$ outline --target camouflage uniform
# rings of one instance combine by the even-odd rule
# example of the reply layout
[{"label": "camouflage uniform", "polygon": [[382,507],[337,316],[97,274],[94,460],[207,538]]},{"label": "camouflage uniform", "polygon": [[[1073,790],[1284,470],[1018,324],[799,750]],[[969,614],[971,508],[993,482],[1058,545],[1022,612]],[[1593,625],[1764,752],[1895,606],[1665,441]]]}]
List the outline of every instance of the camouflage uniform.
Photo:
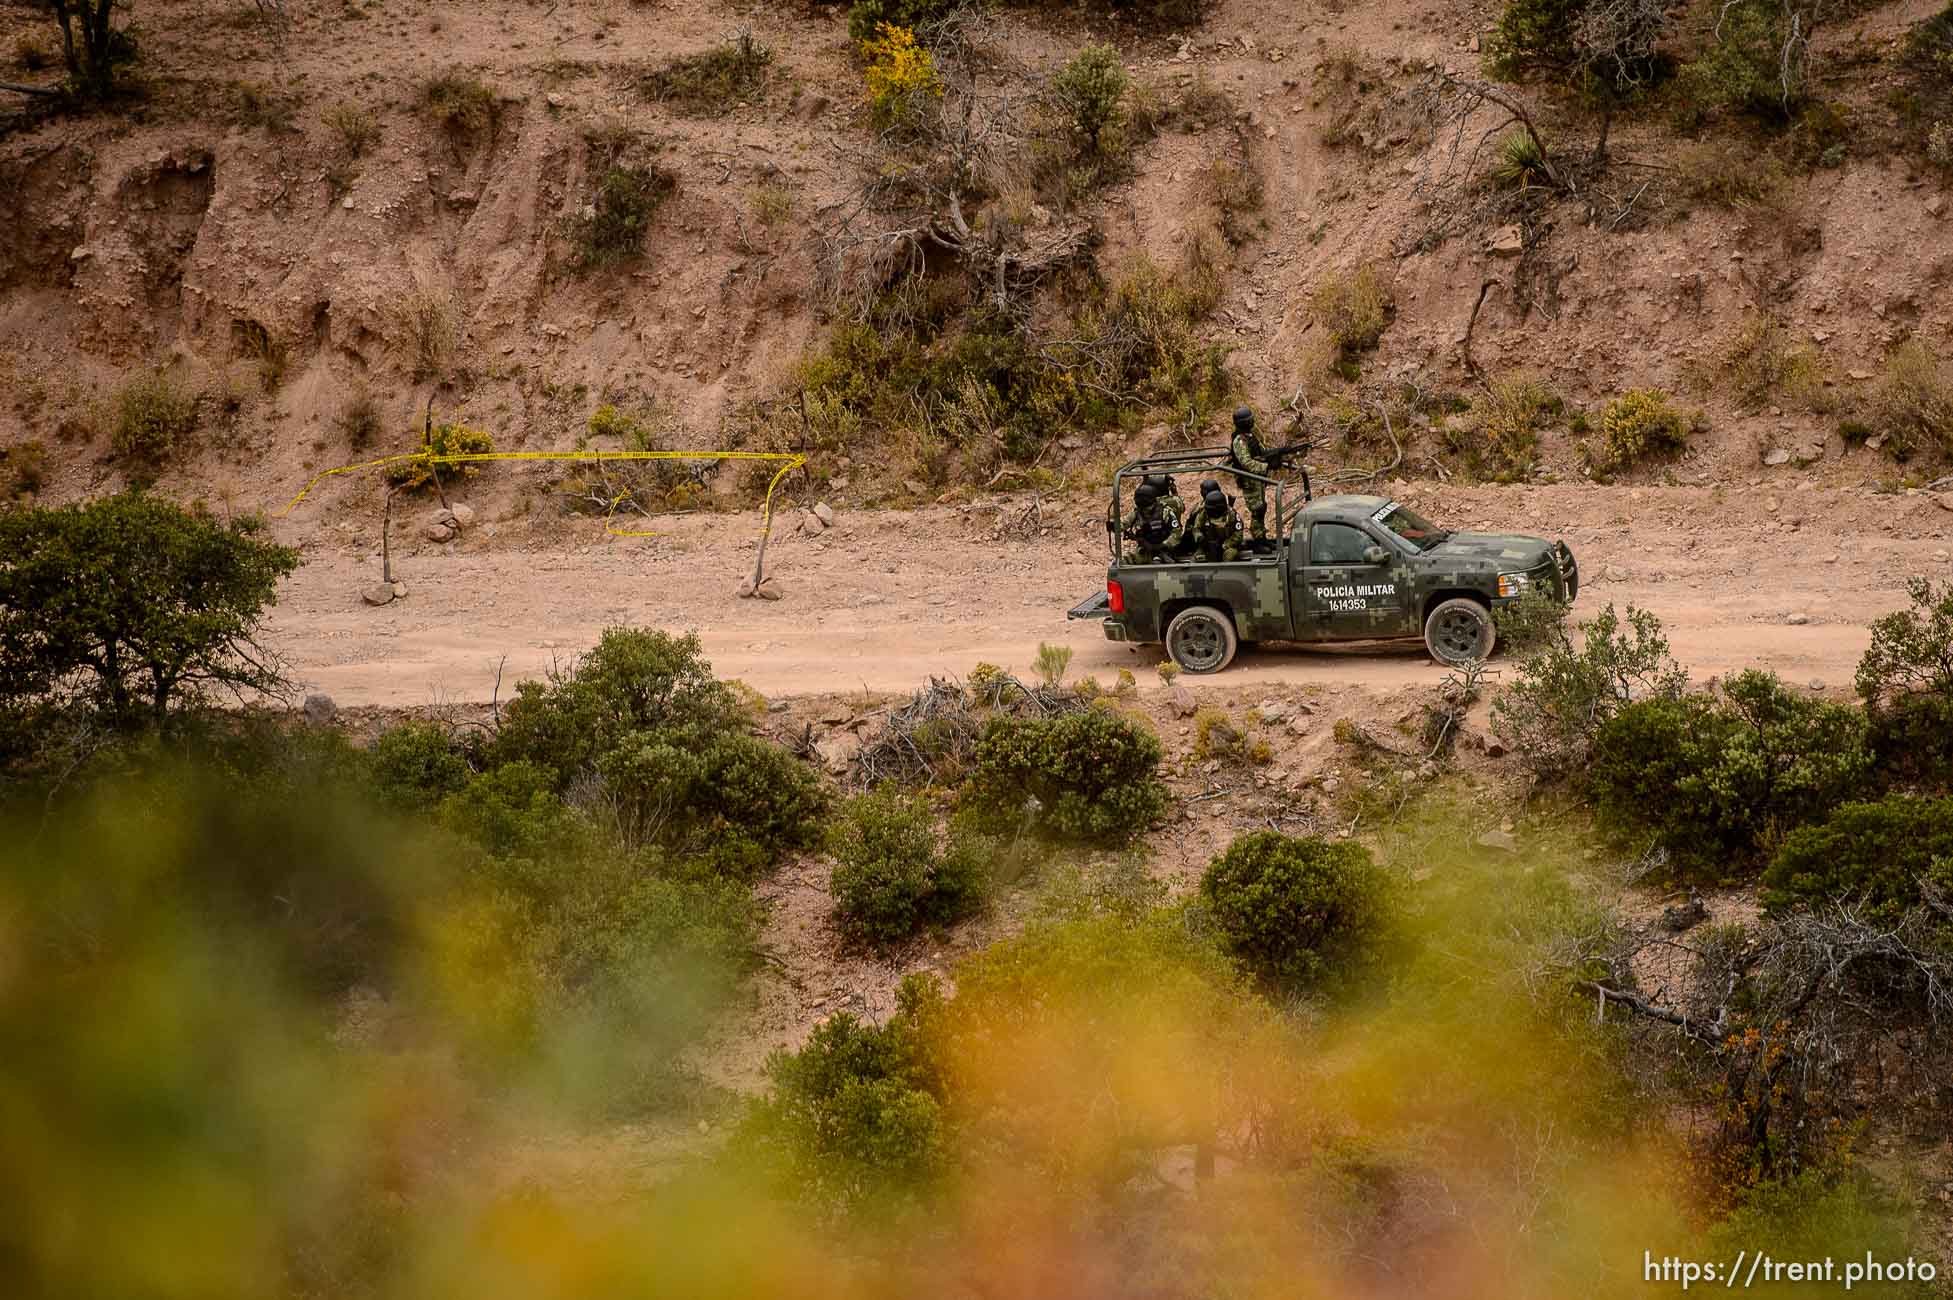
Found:
[{"label": "camouflage uniform", "polygon": [[1121,558],[1123,564],[1164,563],[1173,561],[1182,544],[1183,534],[1183,517],[1177,497],[1160,497],[1155,500],[1150,511],[1138,505],[1121,522],[1121,534],[1134,546]]},{"label": "camouflage uniform", "polygon": [[1205,503],[1187,521],[1185,532],[1194,557],[1211,561],[1231,561],[1237,559],[1242,538],[1241,525],[1230,504],[1223,499],[1218,510]]},{"label": "camouflage uniform", "polygon": [[[1230,463],[1252,474],[1267,476],[1271,474],[1269,462],[1264,458],[1265,452],[1255,432],[1253,413],[1244,406],[1234,413],[1234,434],[1230,444]],[[1252,518],[1252,537],[1257,540],[1266,540],[1266,502],[1265,484],[1258,479],[1238,473],[1235,477],[1244,505]]]}]

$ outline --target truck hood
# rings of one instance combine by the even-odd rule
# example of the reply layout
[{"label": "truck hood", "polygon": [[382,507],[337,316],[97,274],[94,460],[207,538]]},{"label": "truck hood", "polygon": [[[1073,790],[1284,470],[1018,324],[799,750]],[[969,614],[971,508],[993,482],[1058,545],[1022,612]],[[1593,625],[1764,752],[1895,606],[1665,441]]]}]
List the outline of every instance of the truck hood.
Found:
[{"label": "truck hood", "polygon": [[1423,554],[1426,560],[1476,561],[1502,572],[1521,572],[1540,564],[1551,554],[1552,543],[1540,538],[1522,535],[1464,532],[1453,532],[1443,543]]}]

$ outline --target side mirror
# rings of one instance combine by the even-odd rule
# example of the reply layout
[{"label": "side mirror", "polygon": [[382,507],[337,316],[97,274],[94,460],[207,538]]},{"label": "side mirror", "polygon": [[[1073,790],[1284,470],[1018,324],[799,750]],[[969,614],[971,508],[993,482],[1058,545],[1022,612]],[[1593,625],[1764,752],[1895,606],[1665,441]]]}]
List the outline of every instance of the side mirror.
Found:
[{"label": "side mirror", "polygon": [[1365,562],[1371,564],[1380,564],[1386,562],[1388,555],[1387,551],[1381,546],[1373,544],[1364,550],[1363,557]]}]

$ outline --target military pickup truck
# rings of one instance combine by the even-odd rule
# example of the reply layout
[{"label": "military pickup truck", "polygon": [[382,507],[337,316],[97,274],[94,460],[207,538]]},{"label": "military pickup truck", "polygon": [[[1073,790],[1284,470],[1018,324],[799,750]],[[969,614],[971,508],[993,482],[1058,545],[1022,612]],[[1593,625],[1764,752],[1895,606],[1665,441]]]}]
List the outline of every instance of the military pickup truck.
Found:
[{"label": "military pickup truck", "polygon": [[1188,673],[1217,673],[1232,662],[1240,645],[1269,641],[1320,643],[1421,637],[1432,658],[1450,666],[1488,657],[1497,644],[1492,610],[1536,589],[1571,603],[1578,591],[1579,568],[1567,544],[1523,535],[1455,532],[1433,524],[1402,503],[1383,496],[1348,494],[1312,497],[1304,471],[1300,504],[1285,509],[1286,483],[1263,478],[1275,507],[1274,538],[1223,562],[1179,553],[1160,562],[1130,563],[1122,528],[1124,490],[1150,476],[1167,475],[1193,500],[1195,479],[1209,476],[1232,488],[1225,447],[1141,457],[1116,473],[1107,523],[1111,554],[1105,589],[1068,611],[1071,619],[1101,619],[1108,640],[1163,644],[1172,660]]}]

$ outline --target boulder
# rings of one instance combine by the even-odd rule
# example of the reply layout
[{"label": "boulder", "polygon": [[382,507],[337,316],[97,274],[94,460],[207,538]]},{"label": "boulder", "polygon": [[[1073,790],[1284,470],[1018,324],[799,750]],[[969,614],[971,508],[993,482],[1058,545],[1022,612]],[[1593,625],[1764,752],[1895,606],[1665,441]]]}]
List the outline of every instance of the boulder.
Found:
[{"label": "boulder", "polygon": [[1290,715],[1289,705],[1277,700],[1264,700],[1257,707],[1255,712],[1258,719],[1265,724],[1273,724],[1280,723]]},{"label": "boulder", "polygon": [[1780,466],[1787,463],[1791,460],[1791,451],[1779,447],[1768,451],[1763,457],[1763,463],[1767,466]]},{"label": "boulder", "polygon": [[337,710],[335,701],[327,694],[314,692],[307,695],[303,702],[302,709],[307,721],[317,725],[329,722],[336,716]]},{"label": "boulder", "polygon": [[1517,258],[1525,251],[1524,233],[1521,227],[1515,224],[1503,227],[1488,237],[1485,246],[1486,252],[1495,257],[1504,258]]},{"label": "boulder", "polygon": [[833,527],[835,515],[833,510],[824,502],[820,502],[813,505],[812,512],[824,527]]},{"label": "boulder", "polygon": [[449,513],[453,523],[459,527],[466,527],[474,523],[475,515],[473,508],[465,504],[458,503],[453,505]]},{"label": "boulder", "polygon": [[445,543],[451,541],[456,534],[453,525],[446,522],[436,521],[428,525],[423,534],[427,541],[438,543]]},{"label": "boulder", "polygon": [[1800,626],[1809,624],[1812,620],[1806,612],[1792,612],[1785,619],[1786,625]]},{"label": "boulder", "polygon": [[1475,842],[1478,847],[1509,853],[1517,852],[1518,846],[1516,839],[1510,832],[1502,829],[1487,830],[1477,837]]},{"label": "boulder", "polygon": [[1183,718],[1192,716],[1197,711],[1197,704],[1192,693],[1183,686],[1175,685],[1168,690],[1168,702],[1176,716]]},{"label": "boulder", "polygon": [[365,603],[375,606],[382,606],[391,602],[397,597],[394,585],[381,583],[367,588],[361,594]]}]

